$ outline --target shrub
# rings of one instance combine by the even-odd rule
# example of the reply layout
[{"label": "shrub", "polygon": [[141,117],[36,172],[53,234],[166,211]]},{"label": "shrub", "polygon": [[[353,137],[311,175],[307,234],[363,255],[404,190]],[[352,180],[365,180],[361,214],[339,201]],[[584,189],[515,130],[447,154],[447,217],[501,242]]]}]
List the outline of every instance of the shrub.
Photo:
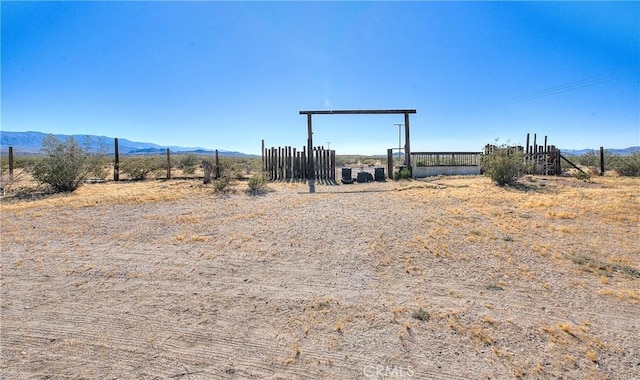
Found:
[{"label": "shrub", "polygon": [[137,156],[135,157],[129,157],[123,160],[120,165],[120,170],[127,175],[130,179],[135,180],[140,180],[145,179],[150,172],[157,170],[162,169],[162,166],[158,159],[154,157],[146,156]]},{"label": "shrub", "polygon": [[248,181],[248,192],[253,195],[264,192],[266,189],[267,182],[265,177],[263,173],[261,173],[251,177]]},{"label": "shrub", "polygon": [[198,166],[199,162],[197,155],[192,153],[187,153],[189,154],[182,155],[179,161],[179,166],[185,174],[194,174],[197,166]]},{"label": "shrub", "polygon": [[408,179],[411,177],[411,173],[410,172],[407,168],[404,168],[394,173],[394,180],[407,179]]},{"label": "shrub", "polygon": [[33,167],[32,175],[36,181],[50,185],[55,192],[71,192],[78,188],[84,181],[90,173],[90,168],[87,164],[89,155],[82,149],[72,136],[63,142],[51,134],[44,139],[41,151],[44,153],[44,157],[36,162]]},{"label": "shrub", "polygon": [[430,314],[422,308],[419,308],[412,313],[412,317],[419,320],[424,321],[428,321],[430,318]]},{"label": "shrub", "polygon": [[[93,142],[92,136],[85,136],[84,147],[85,151],[88,152],[86,163],[89,177],[90,176],[104,181],[109,173],[108,167],[110,161],[107,157],[107,145],[104,137],[99,137],[96,145]],[[97,145],[97,149],[92,152],[92,146]]]},{"label": "shrub", "polygon": [[109,159],[105,156],[101,154],[89,154],[87,158],[87,165],[88,175],[101,180],[105,180],[109,173],[108,167],[109,163]]},{"label": "shrub", "polygon": [[[628,156],[612,156],[610,159],[609,166],[617,171],[620,175],[625,176],[640,176],[640,153],[634,153]],[[605,166],[607,166],[607,161],[605,161]]]},{"label": "shrub", "polygon": [[226,192],[227,188],[230,183],[230,178],[225,176],[218,179],[213,182],[214,186],[214,191],[217,193]]},{"label": "shrub", "polygon": [[573,172],[572,176],[577,179],[586,181],[587,180],[591,179],[591,174],[588,173],[583,171],[577,171]]},{"label": "shrub", "polygon": [[597,154],[595,150],[589,150],[588,152],[580,156],[575,157],[575,162],[576,160],[578,164],[589,167],[599,167],[599,154],[598,152]]},{"label": "shrub", "polygon": [[484,156],[482,164],[485,175],[489,177],[500,186],[511,185],[517,181],[524,172],[524,157],[522,153],[503,145],[495,149],[492,154]]}]

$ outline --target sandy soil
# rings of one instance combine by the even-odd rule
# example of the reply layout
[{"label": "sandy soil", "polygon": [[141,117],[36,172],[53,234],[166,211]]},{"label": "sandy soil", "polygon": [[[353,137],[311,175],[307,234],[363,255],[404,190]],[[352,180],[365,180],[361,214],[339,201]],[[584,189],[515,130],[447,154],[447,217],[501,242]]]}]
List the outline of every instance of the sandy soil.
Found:
[{"label": "sandy soil", "polygon": [[306,184],[273,184],[265,195],[249,196],[241,192],[220,195],[194,181],[149,182],[144,185],[130,183],[85,185],[74,194],[40,201],[2,202],[1,356],[1,379],[299,379],[407,378],[424,379],[591,378],[640,379],[640,250],[638,180],[597,179],[589,183],[570,179],[529,178],[521,188],[498,188],[482,177],[317,187],[317,194],[308,194]]}]

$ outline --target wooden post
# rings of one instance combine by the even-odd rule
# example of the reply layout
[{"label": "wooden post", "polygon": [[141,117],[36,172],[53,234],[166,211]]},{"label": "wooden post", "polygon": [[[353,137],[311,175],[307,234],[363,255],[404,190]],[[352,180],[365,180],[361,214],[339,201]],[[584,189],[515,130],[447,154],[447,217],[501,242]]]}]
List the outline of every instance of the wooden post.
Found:
[{"label": "wooden post", "polygon": [[277,178],[278,180],[282,180],[282,147],[278,147],[277,150],[277,174],[276,172]]},{"label": "wooden post", "polygon": [[203,160],[202,164],[204,171],[204,179],[203,183],[208,185],[211,181],[211,174],[213,169],[212,166],[211,162],[207,160]]},{"label": "wooden post", "polygon": [[288,145],[287,150],[287,179],[289,180],[293,179],[293,166],[292,147]]},{"label": "wooden post", "polygon": [[387,149],[387,177],[389,178],[393,178],[393,149]]},{"label": "wooden post", "polygon": [[13,147],[9,145],[8,152],[8,157],[9,171],[8,176],[9,174],[9,182],[12,182],[14,178],[14,156]]},{"label": "wooden post", "polygon": [[602,147],[601,146],[599,151],[600,157],[600,176],[604,176],[605,172],[604,152],[604,148]]},{"label": "wooden post", "polygon": [[264,171],[269,180],[271,180],[270,174],[269,171],[269,151],[268,149],[264,149],[265,162],[263,168]]},{"label": "wooden post", "polygon": [[537,134],[534,134],[533,146],[532,153],[533,153],[532,156],[533,163],[532,167],[533,173],[531,174],[536,174],[536,170],[538,161],[537,151],[538,153],[537,142]]},{"label": "wooden post", "polygon": [[263,138],[261,141],[261,146],[262,164],[262,170],[265,171],[266,171],[266,167],[265,150],[265,143]]},{"label": "wooden post", "polygon": [[221,177],[220,169],[219,158],[218,149],[216,149],[215,152],[215,178],[218,179]]},{"label": "wooden post", "polygon": [[331,153],[331,180],[335,182],[336,180],[336,174],[335,176],[336,170],[336,154],[335,150],[333,150],[329,153]]},{"label": "wooden post", "polygon": [[114,181],[119,181],[119,149],[118,138],[114,138],[114,157],[115,155],[114,164]]},{"label": "wooden post", "polygon": [[308,161],[308,153],[307,147],[303,146],[302,155],[302,170],[303,174],[302,179],[308,179],[308,170],[309,166]]},{"label": "wooden post", "polygon": [[298,168],[299,168],[298,163],[298,159],[297,150],[294,146],[292,149],[292,179],[298,179],[299,175]]},{"label": "wooden post", "polygon": [[278,177],[276,176],[278,175],[277,170],[278,161],[277,148],[273,147],[271,148],[272,152],[271,159],[272,161],[271,166],[272,176],[273,181],[277,181]]},{"label": "wooden post", "polygon": [[312,128],[312,114],[307,114],[308,138],[308,150],[310,159],[309,160],[309,193],[315,193],[315,169],[313,157],[313,144],[312,133],[313,135]]},{"label": "wooden post", "polygon": [[171,166],[170,153],[170,149],[166,147],[167,168],[167,174],[166,178],[167,180],[171,179]]},{"label": "wooden post", "polygon": [[405,136],[405,163],[406,167],[410,174],[411,177],[412,175],[411,159],[410,136],[409,113],[404,113]]},{"label": "wooden post", "polygon": [[326,181],[326,166],[327,168],[326,161],[326,152],[323,146],[321,146],[320,148],[319,146],[320,162],[320,178],[324,181]]}]

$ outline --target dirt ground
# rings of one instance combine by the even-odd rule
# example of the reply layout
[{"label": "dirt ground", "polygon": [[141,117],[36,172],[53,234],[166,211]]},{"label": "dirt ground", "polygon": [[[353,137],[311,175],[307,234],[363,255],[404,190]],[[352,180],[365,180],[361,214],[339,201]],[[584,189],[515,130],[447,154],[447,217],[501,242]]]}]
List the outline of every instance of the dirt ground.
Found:
[{"label": "dirt ground", "polygon": [[483,177],[440,177],[427,180],[316,187],[317,194],[309,194],[306,183],[270,184],[268,193],[256,196],[245,195],[241,181],[235,192],[220,194],[196,181],[156,181],[84,185],[72,194],[27,201],[2,199],[0,379],[387,379],[583,378],[640,379],[640,179],[602,178],[586,182],[568,178],[527,177],[515,188],[499,188]]}]

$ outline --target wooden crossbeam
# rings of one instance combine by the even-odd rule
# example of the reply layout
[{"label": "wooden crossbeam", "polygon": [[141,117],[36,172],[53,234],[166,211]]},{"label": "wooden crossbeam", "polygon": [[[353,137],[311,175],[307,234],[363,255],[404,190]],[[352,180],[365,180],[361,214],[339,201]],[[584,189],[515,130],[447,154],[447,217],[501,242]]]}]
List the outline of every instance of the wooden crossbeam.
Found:
[{"label": "wooden crossbeam", "polygon": [[398,109],[394,110],[326,110],[304,111],[299,111],[299,114],[313,115],[328,114],[415,114],[417,110],[413,109]]}]

